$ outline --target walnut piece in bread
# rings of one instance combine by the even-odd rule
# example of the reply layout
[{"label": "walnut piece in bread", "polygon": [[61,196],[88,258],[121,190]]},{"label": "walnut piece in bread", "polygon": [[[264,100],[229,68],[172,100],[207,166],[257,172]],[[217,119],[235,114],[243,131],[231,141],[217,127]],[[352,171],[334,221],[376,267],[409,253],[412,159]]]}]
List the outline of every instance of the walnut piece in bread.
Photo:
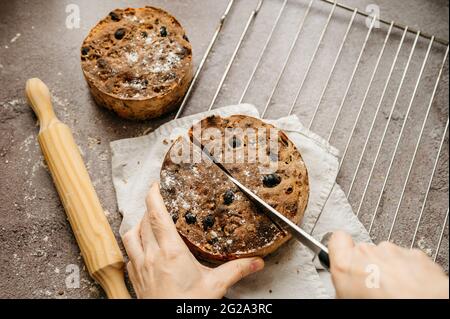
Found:
[{"label": "walnut piece in bread", "polygon": [[[191,250],[197,257],[212,262],[221,262],[238,258],[256,256],[263,257],[273,252],[291,237],[270,220],[266,215],[258,210],[253,204],[233,183],[229,181],[220,169],[205,159],[195,162],[174,160],[172,151],[178,152],[182,143],[191,143],[181,136],[175,141],[166,155],[161,170],[161,194],[180,234]],[[273,207],[296,223],[301,221],[308,202],[309,188],[307,169],[298,150],[282,131],[277,131],[275,138],[278,148],[277,156],[269,159],[276,162],[276,171],[269,173],[261,173],[261,161],[249,161],[249,146],[256,140],[247,135],[228,137],[225,129],[243,129],[250,128],[268,130],[274,127],[258,119],[241,115],[226,117],[212,116],[201,121],[201,144],[206,145],[212,138],[205,133],[210,128],[218,128],[223,148],[222,153],[244,151],[246,161],[227,161],[224,156],[220,162],[240,181]],[[257,151],[267,152],[269,134],[263,137],[258,133],[256,147]],[[200,152],[194,145],[190,144],[195,151]],[[194,134],[192,128],[189,134]],[[213,155],[218,159],[217,154]]]},{"label": "walnut piece in bread", "polygon": [[81,62],[83,73],[95,100],[99,104],[115,112],[122,117],[132,119],[145,119],[157,117],[174,109],[186,92],[193,75],[192,54],[192,48],[184,29],[174,17],[165,11],[157,8],[147,6],[143,8],[137,8],[117,9],[111,12],[94,27],[84,41],[81,48]]}]

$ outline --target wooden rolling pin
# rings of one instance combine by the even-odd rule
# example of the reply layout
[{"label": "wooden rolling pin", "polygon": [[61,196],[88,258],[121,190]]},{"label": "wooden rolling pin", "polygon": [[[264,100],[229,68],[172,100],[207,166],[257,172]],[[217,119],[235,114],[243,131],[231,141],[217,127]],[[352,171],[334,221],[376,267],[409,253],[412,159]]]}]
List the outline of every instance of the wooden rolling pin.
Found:
[{"label": "wooden rolling pin", "polygon": [[38,140],[71,225],[89,273],[103,288],[109,298],[131,298],[125,285],[123,272],[124,262],[121,252],[94,189],[80,153],[69,128],[57,119],[52,107],[50,94],[46,85],[40,79],[34,78],[28,80],[26,84],[26,94],[32,108],[39,119],[40,129]]}]

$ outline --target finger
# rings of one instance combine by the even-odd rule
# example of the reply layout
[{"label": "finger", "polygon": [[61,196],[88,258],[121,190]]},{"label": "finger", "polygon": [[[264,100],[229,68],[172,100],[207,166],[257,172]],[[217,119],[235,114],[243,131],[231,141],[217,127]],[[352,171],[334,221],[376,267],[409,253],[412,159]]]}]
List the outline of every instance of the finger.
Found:
[{"label": "finger", "polygon": [[159,189],[159,185],[157,183],[153,183],[148,194],[146,199],[147,209],[152,230],[158,243],[161,248],[165,247],[176,248],[185,248],[183,241],[182,241],[172,220],[168,213]]},{"label": "finger", "polygon": [[126,250],[128,256],[131,262],[135,264],[142,262],[144,252],[143,249],[140,238],[140,223],[139,223],[129,231],[122,237],[122,241]]},{"label": "finger", "polygon": [[354,246],[355,245],[351,236],[344,232],[340,231],[337,231],[333,233],[328,245],[331,265],[335,264],[339,264],[342,262],[349,261],[350,257],[351,251]]},{"label": "finger", "polygon": [[127,272],[130,279],[132,283],[136,282],[136,275],[135,277],[136,271],[132,262],[128,262],[126,265]]},{"label": "finger", "polygon": [[140,289],[139,288],[139,282],[140,282],[137,275],[138,273],[135,268],[133,264],[134,263],[128,262],[126,266],[128,274],[128,276],[132,284],[132,285],[138,299],[140,297],[139,294]]},{"label": "finger", "polygon": [[140,223],[141,223],[140,230],[140,235],[144,252],[147,254],[154,252],[159,249],[159,247],[151,226],[150,219],[150,215],[147,211],[144,215]]},{"label": "finger", "polygon": [[410,249],[405,249],[398,246],[388,241],[383,241],[377,245],[377,250],[382,252],[384,254],[389,256],[396,255],[404,253],[409,253],[410,251]]},{"label": "finger", "polygon": [[258,257],[259,258],[251,258],[237,259],[226,263],[216,268],[212,272],[212,274],[218,281],[223,283],[225,289],[227,289],[231,286],[245,277],[251,274],[261,270],[264,268],[264,263],[263,259]]}]

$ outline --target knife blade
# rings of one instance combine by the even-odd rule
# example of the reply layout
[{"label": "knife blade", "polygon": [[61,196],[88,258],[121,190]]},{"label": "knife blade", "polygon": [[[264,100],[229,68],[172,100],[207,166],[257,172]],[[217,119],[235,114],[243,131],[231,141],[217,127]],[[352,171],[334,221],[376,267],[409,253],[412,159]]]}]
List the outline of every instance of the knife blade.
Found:
[{"label": "knife blade", "polygon": [[326,270],[329,270],[330,266],[329,254],[327,247],[293,222],[288,218],[279,212],[254,193],[233,176],[229,170],[221,163],[204,147],[201,144],[193,134],[191,137],[193,144],[200,148],[200,149],[225,175],[233,183],[255,204],[262,209],[263,212],[272,219],[274,219],[282,224],[293,237],[307,247],[318,256],[319,261]]}]

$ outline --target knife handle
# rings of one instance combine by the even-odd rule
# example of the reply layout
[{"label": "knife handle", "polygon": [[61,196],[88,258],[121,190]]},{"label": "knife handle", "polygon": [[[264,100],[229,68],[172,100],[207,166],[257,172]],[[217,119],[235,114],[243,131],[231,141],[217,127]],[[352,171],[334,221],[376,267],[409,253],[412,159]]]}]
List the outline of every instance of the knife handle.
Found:
[{"label": "knife handle", "polygon": [[92,184],[77,145],[68,126],[59,121],[54,112],[48,87],[40,80],[36,78],[27,80],[26,87],[26,94],[30,104],[40,121],[39,143],[65,210],[89,273],[103,288],[109,298],[131,298],[125,284],[123,271],[124,261],[120,249],[108,222]]},{"label": "knife handle", "polygon": [[321,250],[318,255],[318,258],[321,264],[325,269],[329,271],[330,269],[330,262],[329,255],[326,251],[322,250]]}]

